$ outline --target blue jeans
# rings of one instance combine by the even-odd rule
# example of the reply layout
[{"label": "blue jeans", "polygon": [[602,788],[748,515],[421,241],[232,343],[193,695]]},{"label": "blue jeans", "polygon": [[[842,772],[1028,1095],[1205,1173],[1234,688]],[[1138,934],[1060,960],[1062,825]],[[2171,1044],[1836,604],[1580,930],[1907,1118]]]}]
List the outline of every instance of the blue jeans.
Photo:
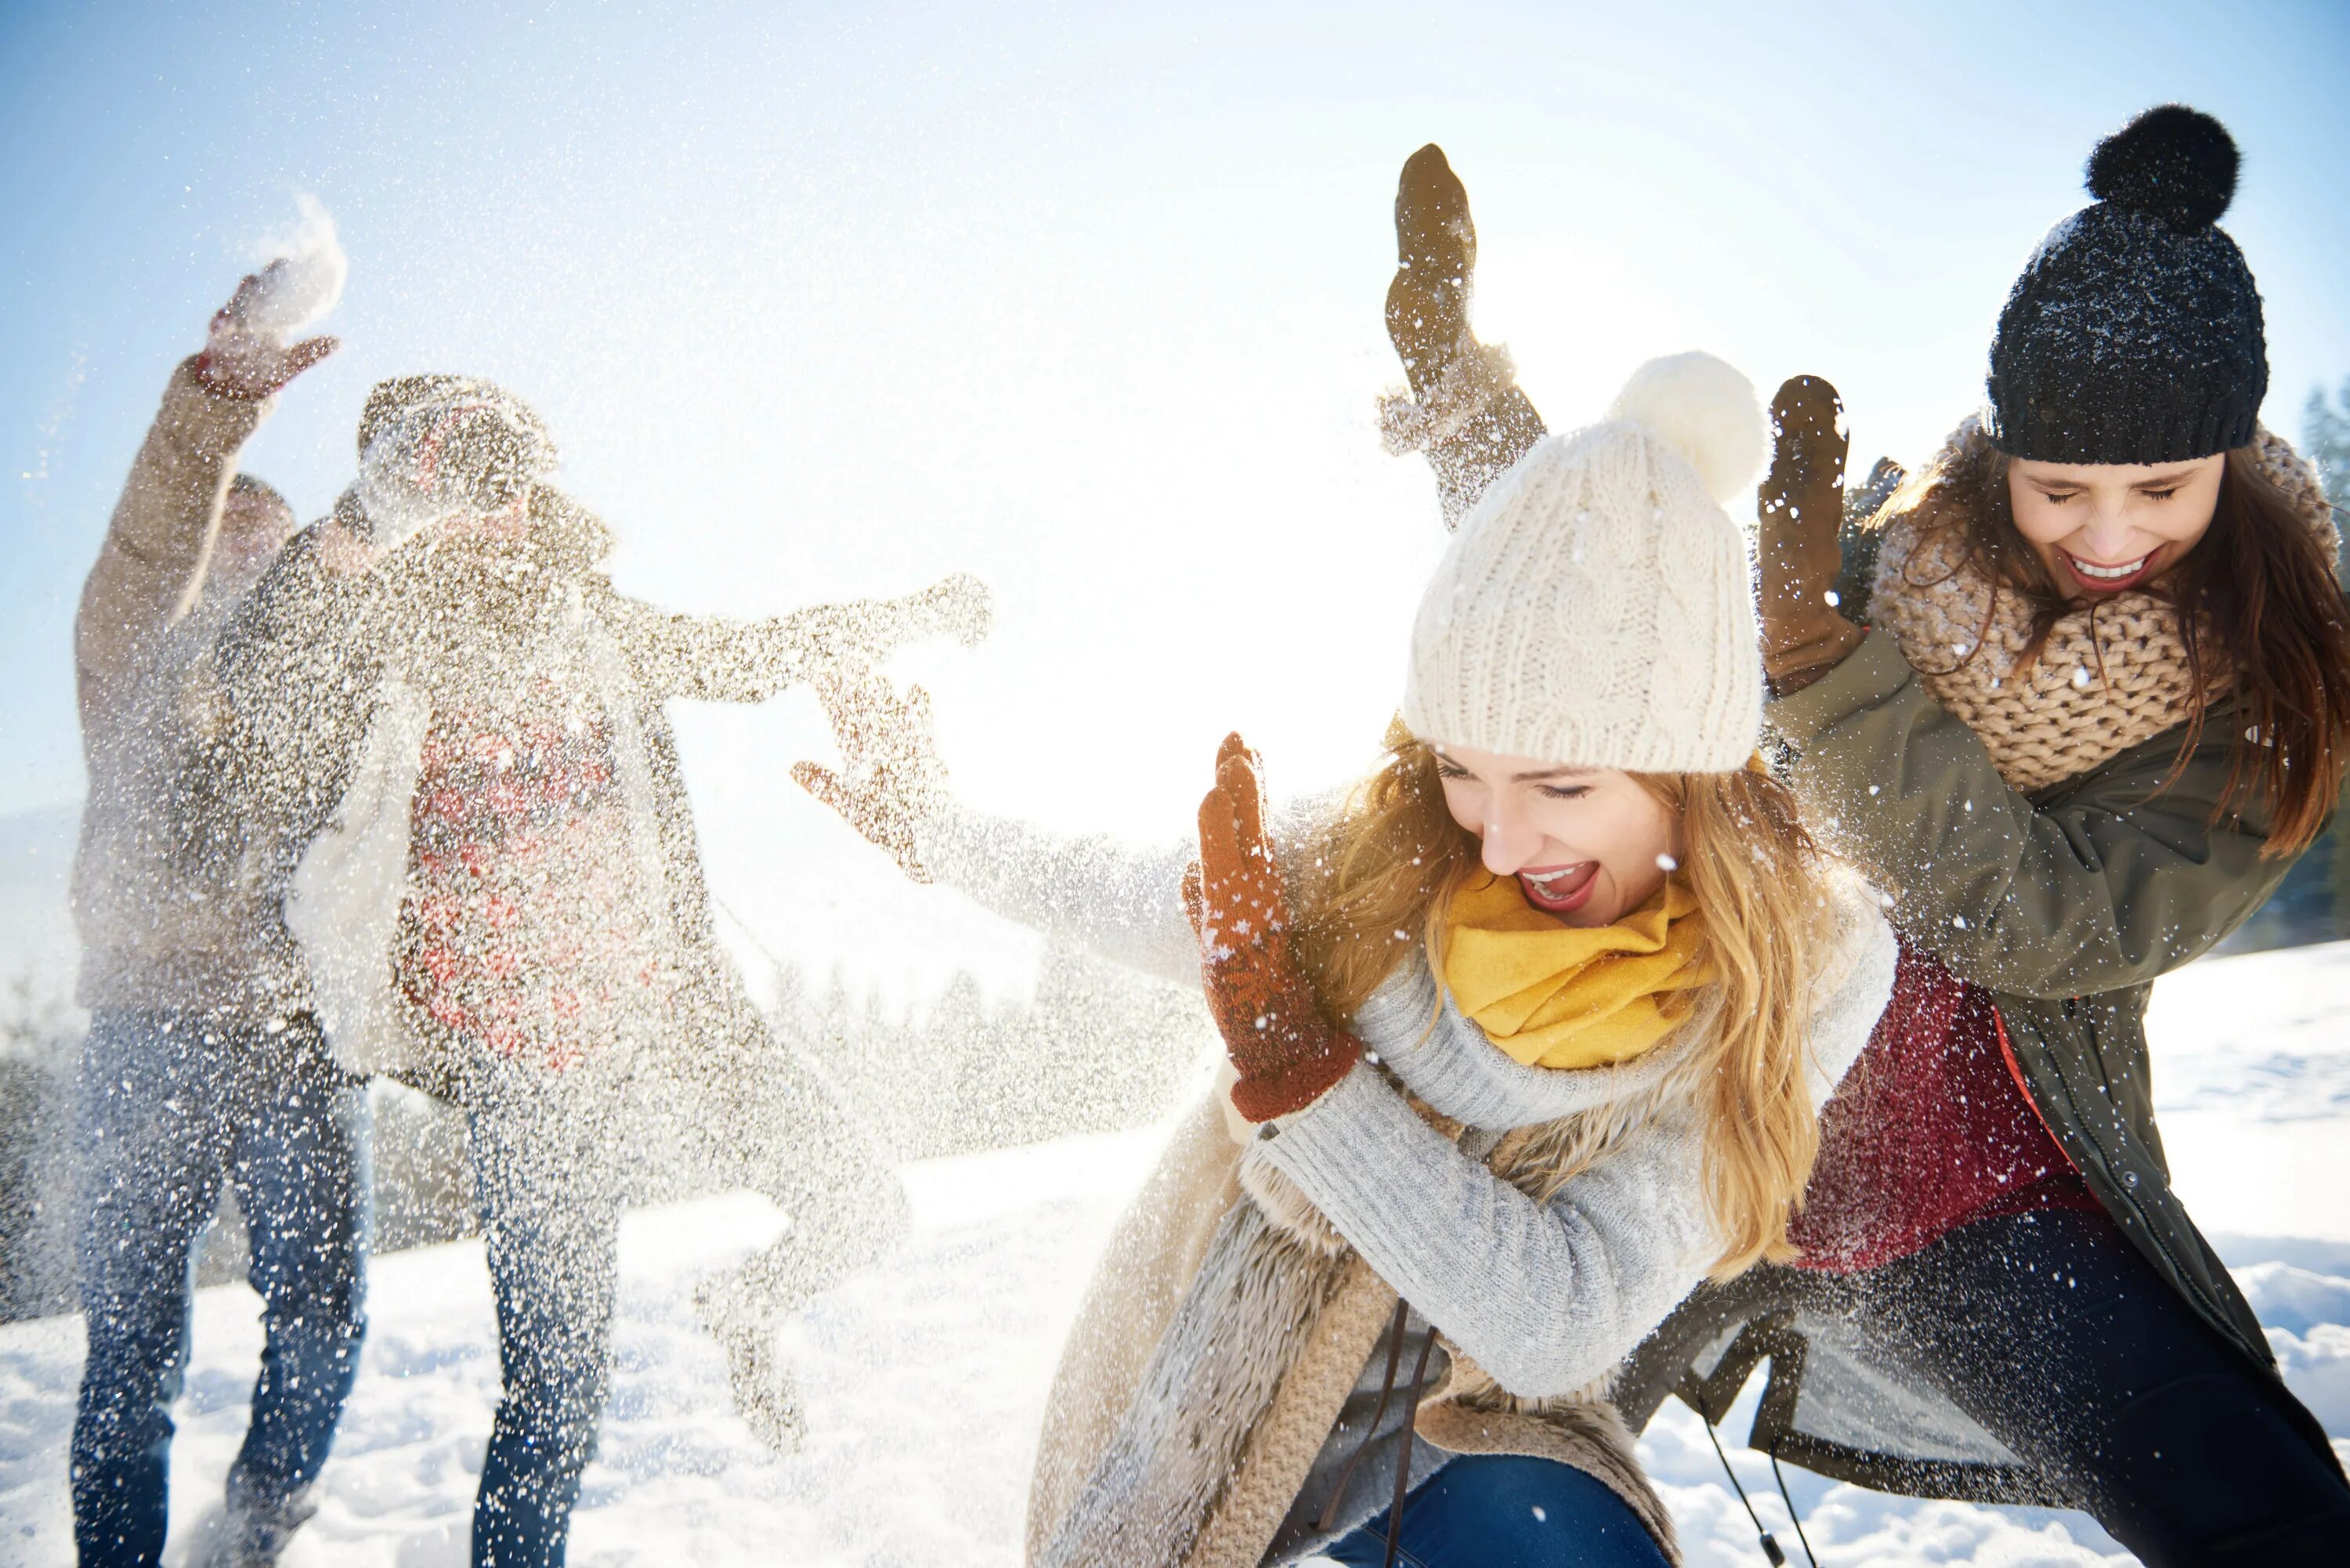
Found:
[{"label": "blue jeans", "polygon": [[570,1518],[584,1471],[596,1451],[598,1423],[608,1393],[611,1330],[616,1307],[619,1205],[611,1103],[559,1076],[515,1073],[493,1087],[465,1096],[473,1170],[496,1311],[503,1385],[477,1494],[472,1549],[476,1568],[559,1568],[565,1560]]},{"label": "blue jeans", "polygon": [[286,1505],[318,1476],[356,1373],[363,1334],[364,1263],[369,1220],[369,1110],[365,1086],[333,1064],[316,1023],[305,1015],[269,1028],[227,1026],[200,1014],[107,1011],[95,1015],[82,1051],[77,1094],[77,1134],[86,1172],[78,1249],[88,1346],[70,1454],[76,1537],[82,1565],[157,1564],[167,1526],[171,1407],[182,1387],[192,1319],[194,1262],[225,1182],[233,1187],[251,1233],[250,1282],[262,1298],[265,1344],[246,1437],[229,1476],[232,1493],[265,1510]]},{"label": "blue jeans", "polygon": [[[1628,1506],[1603,1483],[1576,1468],[1551,1460],[1521,1456],[1475,1455],[1454,1458],[1409,1494],[1405,1502],[1399,1563],[1407,1568],[1668,1568],[1665,1555]],[[1340,1563],[1375,1567],[1384,1562],[1388,1517],[1385,1511],[1324,1552]]]}]

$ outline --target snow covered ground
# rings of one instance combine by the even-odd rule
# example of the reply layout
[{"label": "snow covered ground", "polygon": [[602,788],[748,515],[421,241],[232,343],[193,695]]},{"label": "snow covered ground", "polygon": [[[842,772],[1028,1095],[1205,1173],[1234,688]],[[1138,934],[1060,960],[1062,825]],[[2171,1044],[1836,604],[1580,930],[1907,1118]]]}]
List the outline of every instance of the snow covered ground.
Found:
[{"label": "snow covered ground", "polygon": [[[1155,1137],[1142,1131],[910,1167],[917,1229],[895,1268],[834,1292],[788,1331],[787,1347],[804,1380],[811,1436],[797,1457],[772,1459],[729,1412],[719,1354],[692,1324],[691,1284],[776,1235],[781,1218],[761,1199],[738,1195],[637,1213],[626,1222],[616,1391],[574,1532],[578,1564],[1015,1564],[1025,1477],[1055,1346],[1105,1232],[1151,1158]],[[2293,1384],[2350,1449],[2350,943],[2203,962],[2161,983],[2154,1013],[2159,1092],[2178,1179],[2262,1313]],[[365,1366],[323,1487],[322,1511],[287,1558],[288,1568],[338,1564],[438,1568],[463,1562],[468,1513],[498,1379],[488,1290],[478,1244],[455,1244],[380,1260]],[[1788,1472],[1823,1564],[1996,1563],[2010,1568],[2129,1561],[2082,1517],[1887,1499]],[[71,1562],[65,1455],[80,1356],[78,1321],[56,1318],[0,1328],[0,1562],[42,1568]],[[203,1292],[174,1463],[174,1563],[180,1562],[239,1441],[259,1340],[254,1295],[239,1285]],[[1692,1568],[1752,1568],[1762,1556],[1694,1417],[1672,1404],[1649,1430],[1642,1451],[1679,1519]],[[1762,1459],[1732,1449],[1743,1479],[1795,1562],[1802,1562]]]}]

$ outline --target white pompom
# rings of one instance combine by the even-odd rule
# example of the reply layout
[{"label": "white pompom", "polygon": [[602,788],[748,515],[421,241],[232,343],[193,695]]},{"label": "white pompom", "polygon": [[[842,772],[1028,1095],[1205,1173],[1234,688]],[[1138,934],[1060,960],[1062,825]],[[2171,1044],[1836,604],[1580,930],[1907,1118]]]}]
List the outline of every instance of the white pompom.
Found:
[{"label": "white pompom", "polygon": [[1651,359],[1636,370],[1608,410],[1608,419],[1642,425],[1690,461],[1714,501],[1725,504],[1754,481],[1768,453],[1768,438],[1763,414],[1752,385],[1740,371],[1713,355],[1694,351]]}]

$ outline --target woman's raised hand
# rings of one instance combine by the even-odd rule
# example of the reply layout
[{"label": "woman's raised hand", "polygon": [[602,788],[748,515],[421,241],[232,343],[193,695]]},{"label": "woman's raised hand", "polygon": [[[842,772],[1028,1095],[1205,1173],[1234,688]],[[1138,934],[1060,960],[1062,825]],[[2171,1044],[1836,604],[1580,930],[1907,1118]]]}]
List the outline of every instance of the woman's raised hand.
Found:
[{"label": "woman's raised hand", "polygon": [[275,275],[283,271],[288,264],[283,259],[274,261],[260,273],[244,275],[231,300],[213,315],[209,327],[207,346],[196,359],[196,375],[217,396],[255,401],[274,396],[296,377],[337,350],[339,341],[332,337],[317,337],[288,345],[273,333],[257,329],[249,318],[251,309]]},{"label": "woman's raised hand", "polygon": [[1290,923],[1281,876],[1266,831],[1259,763],[1236,733],[1227,737],[1218,753],[1216,782],[1199,807],[1200,855],[1196,885],[1185,890],[1201,942],[1205,994],[1238,1078],[1230,1094],[1234,1109],[1257,1124],[1304,1109],[1346,1075],[1360,1054],[1359,1044],[1327,1023],[1290,946]]},{"label": "woman's raised hand", "polygon": [[1771,405],[1774,443],[1773,461],[1758,491],[1761,618],[1765,672],[1779,694],[1801,689],[1843,660],[1863,639],[1863,632],[1840,614],[1831,596],[1841,566],[1841,534],[1844,514],[1843,477],[1849,440],[1841,428],[1841,403],[1834,386],[1821,378],[1804,376],[1784,381]]},{"label": "woman's raised hand", "polygon": [[840,814],[857,832],[891,855],[912,880],[928,883],[931,878],[919,854],[919,831],[944,794],[945,771],[936,750],[930,700],[921,687],[911,688],[902,699],[879,675],[862,670],[822,675],[814,682],[842,752],[843,770],[838,773],[810,761],[795,763],[790,774],[805,790]]},{"label": "woman's raised hand", "polygon": [[1385,312],[1388,327],[1414,396],[1427,403],[1454,356],[1475,343],[1468,317],[1477,245],[1465,190],[1440,147],[1432,142],[1411,155],[1400,171],[1395,211],[1399,265],[1388,291]]},{"label": "woman's raised hand", "polygon": [[1514,383],[1511,361],[1503,348],[1479,344],[1470,320],[1477,243],[1465,190],[1439,147],[1430,143],[1412,155],[1400,171],[1395,205],[1398,265],[1386,297],[1386,318],[1391,340],[1403,364],[1409,391],[1382,398],[1379,411],[1383,444],[1391,454],[1421,451],[1436,472],[1446,524],[1454,527],[1486,488],[1544,434],[1540,416]]}]

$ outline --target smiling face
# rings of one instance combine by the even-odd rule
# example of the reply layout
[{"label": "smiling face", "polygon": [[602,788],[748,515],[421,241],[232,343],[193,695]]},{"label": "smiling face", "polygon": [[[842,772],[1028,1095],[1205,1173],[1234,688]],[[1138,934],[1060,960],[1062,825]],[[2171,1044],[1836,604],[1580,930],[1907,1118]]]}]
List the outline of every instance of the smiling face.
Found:
[{"label": "smiling face", "polygon": [[2087,597],[2137,588],[2161,576],[2191,549],[2210,526],[2219,497],[2226,457],[2218,454],[2187,462],[2160,464],[2070,464],[2015,459],[2008,466],[2007,483],[2015,524],[2060,588],[2070,597]]},{"label": "smiling face", "polygon": [[1481,840],[1482,864],[1494,875],[1516,877],[1530,905],[1575,928],[1595,928],[1615,923],[1653,898],[1682,852],[1679,823],[1674,814],[1631,774],[1615,770],[1576,768],[1537,759],[1501,755],[1457,746],[1435,748],[1447,807],[1456,823]]}]

